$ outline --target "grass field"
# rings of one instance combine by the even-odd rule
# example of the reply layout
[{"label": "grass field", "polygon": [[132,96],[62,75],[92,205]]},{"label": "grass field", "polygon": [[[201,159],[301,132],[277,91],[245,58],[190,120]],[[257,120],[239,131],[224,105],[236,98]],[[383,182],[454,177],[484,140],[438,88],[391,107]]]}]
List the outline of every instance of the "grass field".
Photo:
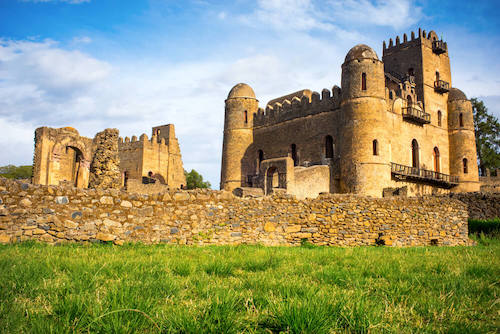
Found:
[{"label": "grass field", "polygon": [[53,246],[29,243],[0,247],[0,331],[7,333],[29,332],[40,333],[85,333],[89,332],[120,333],[239,333],[335,333],[339,332],[430,333],[476,333],[497,332],[500,325],[500,239],[480,238],[477,247],[430,247],[408,248],[362,247],[358,248],[229,246],[205,247],[128,245],[121,247],[106,245],[75,245]]}]

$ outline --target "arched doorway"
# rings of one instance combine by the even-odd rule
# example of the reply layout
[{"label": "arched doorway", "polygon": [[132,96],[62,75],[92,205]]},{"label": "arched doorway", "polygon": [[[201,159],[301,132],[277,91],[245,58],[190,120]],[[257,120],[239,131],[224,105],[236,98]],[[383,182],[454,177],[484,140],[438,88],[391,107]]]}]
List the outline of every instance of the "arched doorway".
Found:
[{"label": "arched doorway", "polygon": [[433,151],[434,161],[434,171],[438,173],[440,172],[440,156],[439,149],[436,147],[435,146]]},{"label": "arched doorway", "polygon": [[259,172],[260,170],[261,164],[264,159],[264,155],[263,150],[258,150],[258,158],[257,169],[257,173],[260,174]]},{"label": "arched doorway", "polygon": [[419,147],[418,143],[416,139],[413,139],[412,142],[412,167],[417,168],[419,168]]},{"label": "arched doorway", "polygon": [[279,188],[279,175],[278,171],[276,167],[269,167],[266,174],[266,193],[267,195],[272,193],[274,188]]}]

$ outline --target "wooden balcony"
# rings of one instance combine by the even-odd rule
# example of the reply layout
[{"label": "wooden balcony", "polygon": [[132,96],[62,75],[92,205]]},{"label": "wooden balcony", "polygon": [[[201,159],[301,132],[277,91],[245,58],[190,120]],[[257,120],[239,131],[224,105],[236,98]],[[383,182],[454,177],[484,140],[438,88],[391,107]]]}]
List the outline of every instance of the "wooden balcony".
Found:
[{"label": "wooden balcony", "polygon": [[448,92],[449,90],[449,83],[445,81],[441,80],[436,80],[434,83],[434,87],[435,91],[442,94]]},{"label": "wooden balcony", "polygon": [[430,118],[430,114],[427,113],[421,110],[416,108],[415,105],[411,105],[407,107],[404,107],[402,111],[403,119],[413,122],[421,124],[427,124],[431,122]]},{"label": "wooden balcony", "polygon": [[432,44],[432,48],[433,52],[439,55],[440,54],[447,52],[447,46],[445,42],[441,40],[442,41],[434,41]]},{"label": "wooden balcony", "polygon": [[459,180],[457,176],[452,176],[445,174],[437,172],[415,167],[407,166],[395,163],[391,163],[391,173],[394,178],[401,181],[410,181],[420,183],[424,183],[448,189],[458,185]]}]

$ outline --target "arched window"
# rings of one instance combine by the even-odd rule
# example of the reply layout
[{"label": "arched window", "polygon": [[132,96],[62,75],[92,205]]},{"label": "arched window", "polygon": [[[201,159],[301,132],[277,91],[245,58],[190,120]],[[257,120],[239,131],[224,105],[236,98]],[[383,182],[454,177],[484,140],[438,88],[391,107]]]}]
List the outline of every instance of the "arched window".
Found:
[{"label": "arched window", "polygon": [[362,90],[367,90],[366,74],[367,73],[362,73],[362,83],[361,81]]},{"label": "arched window", "polygon": [[463,117],[463,113],[460,113],[459,116],[459,126],[462,127],[464,126]]},{"label": "arched window", "polygon": [[391,99],[392,101],[393,97],[393,93],[391,90],[389,93],[389,99]]},{"label": "arched window", "polygon": [[328,135],[325,139],[325,158],[329,159],[333,159],[334,158],[334,154],[333,139],[332,137]]},{"label": "arched window", "polygon": [[248,113],[246,109],[244,112],[244,122],[247,123],[248,123]]},{"label": "arched window", "polygon": [[408,75],[410,76],[414,76],[414,68],[409,68],[408,71]]},{"label": "arched window", "polygon": [[297,155],[297,149],[295,144],[292,144],[291,147],[291,156],[294,163],[294,166],[298,166],[299,163]]},{"label": "arched window", "polygon": [[260,170],[260,168],[261,164],[264,159],[264,154],[262,150],[259,150],[258,153],[258,170]]},{"label": "arched window", "polygon": [[437,70],[435,74],[436,74],[436,81],[439,81],[440,79],[440,74]]},{"label": "arched window", "polygon": [[379,155],[378,141],[375,138],[372,143],[373,155]]},{"label": "arched window", "polygon": [[463,173],[466,174],[468,173],[468,160],[465,158],[463,158]]},{"label": "arched window", "polygon": [[412,142],[412,167],[418,168],[419,166],[419,146],[417,141],[415,140],[417,139],[413,139]]},{"label": "arched window", "polygon": [[442,114],[440,110],[439,109],[437,114],[438,116],[438,126],[442,126]]},{"label": "arched window", "polygon": [[408,106],[411,106],[412,104],[412,98],[410,94],[409,96],[408,94],[407,99]]},{"label": "arched window", "polygon": [[434,147],[434,153],[433,151],[434,159],[434,171],[436,172],[440,172],[440,155],[438,147]]}]

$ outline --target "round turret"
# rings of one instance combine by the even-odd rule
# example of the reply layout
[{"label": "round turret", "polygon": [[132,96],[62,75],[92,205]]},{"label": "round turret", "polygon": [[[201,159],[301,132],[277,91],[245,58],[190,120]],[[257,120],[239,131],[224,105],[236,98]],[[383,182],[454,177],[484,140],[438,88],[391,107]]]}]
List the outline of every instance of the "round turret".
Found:
[{"label": "round turret", "polygon": [[385,98],[385,80],[383,63],[379,59],[375,51],[367,45],[360,44],[353,47],[346,55],[344,64],[342,66],[342,77],[341,81],[342,91],[342,100],[359,97],[374,97]]},{"label": "round turret", "polygon": [[479,191],[480,186],[478,173],[474,126],[472,107],[471,103],[463,92],[456,88],[451,88],[448,95],[448,124],[450,148],[450,175],[459,177],[459,185],[452,190],[456,192],[460,192]]},{"label": "round turret", "polygon": [[248,85],[244,83],[239,83],[232,88],[228,95],[227,99],[240,98],[251,98],[255,99],[256,97],[254,92],[252,88]]},{"label": "round turret", "polygon": [[352,48],[346,55],[342,69],[341,131],[340,154],[342,158],[340,163],[341,181],[341,192],[360,193],[378,197],[382,197],[382,188],[389,186],[391,177],[390,162],[390,137],[387,131],[387,118],[385,94],[385,84],[384,67],[374,50],[368,46],[361,44]]},{"label": "round turret", "polygon": [[221,181],[220,188],[231,191],[238,187],[246,186],[246,176],[251,174],[251,166],[244,166],[241,162],[248,148],[253,142],[253,119],[254,115],[258,110],[258,101],[252,88],[248,84],[240,83],[233,87],[229,93],[225,103],[225,110],[224,133],[222,158]]}]

